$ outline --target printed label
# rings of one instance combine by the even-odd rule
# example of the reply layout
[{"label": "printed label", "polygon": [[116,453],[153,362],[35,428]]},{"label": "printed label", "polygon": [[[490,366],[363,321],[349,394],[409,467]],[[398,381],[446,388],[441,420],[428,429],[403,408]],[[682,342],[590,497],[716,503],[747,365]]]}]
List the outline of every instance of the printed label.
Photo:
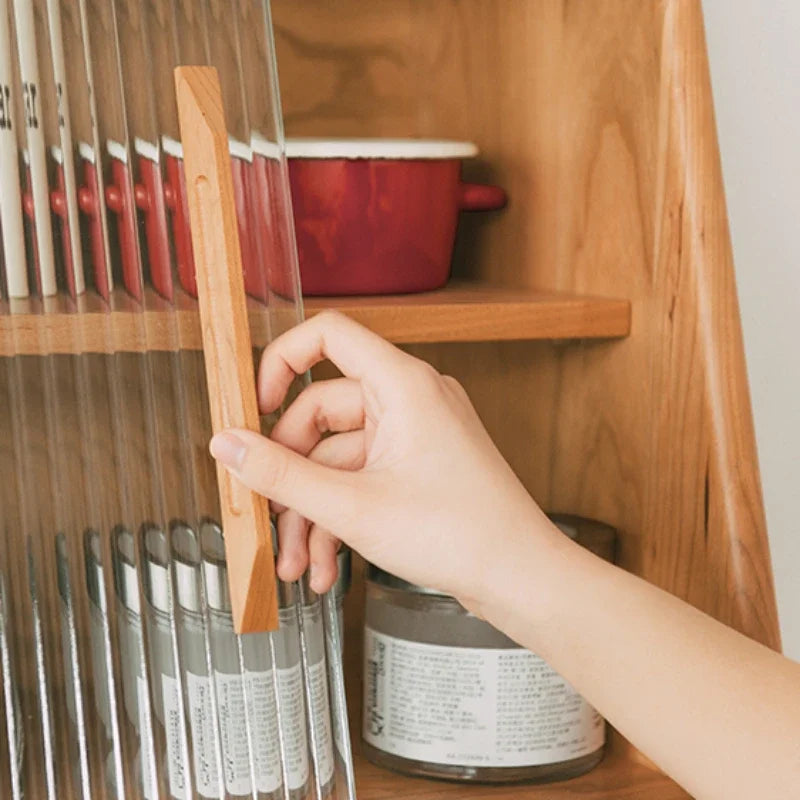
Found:
[{"label": "printed label", "polygon": [[[215,676],[223,757],[223,777],[227,794],[239,796],[252,793],[245,711],[245,699],[241,676],[216,672]],[[246,672],[245,677],[253,738],[256,784],[259,793],[271,793],[281,788],[281,770],[277,715],[271,672]],[[220,798],[220,789],[214,739],[214,722],[210,679],[187,671],[186,675],[192,743],[192,760],[198,794],[207,798]],[[293,667],[277,670],[281,705],[282,730],[285,743],[289,789],[294,790],[305,788],[309,777],[308,745],[301,668],[299,664]],[[184,800],[186,781],[182,756],[180,714],[177,683],[174,678],[162,676],[170,790],[173,797]]]},{"label": "printed label", "polygon": [[[251,795],[251,771],[247,731],[247,718],[250,722],[253,751],[253,764],[258,792],[270,794],[281,787],[280,757],[274,696],[270,672],[252,672],[243,675],[217,672],[215,676],[223,759],[223,773],[227,792],[233,795]],[[249,717],[245,716],[245,694],[243,690],[243,678],[246,683]]]},{"label": "printed label", "polygon": [[413,760],[450,765],[485,767],[521,767],[555,763],[584,756],[597,750],[605,743],[605,722],[583,698],[543,660],[524,649],[460,648],[418,643],[389,636],[365,628],[365,686],[363,730],[365,741],[382,751]]},{"label": "printed label", "polygon": [[251,793],[249,754],[245,713],[244,695],[241,675],[216,672],[215,676],[222,754],[222,764],[225,787],[231,795],[245,795]]},{"label": "printed label", "polygon": [[309,666],[309,679],[312,708],[312,720],[316,750],[316,764],[320,785],[326,786],[333,777],[334,767],[333,743],[331,726],[330,703],[328,694],[326,660],[324,656],[318,663]]},{"label": "printed label", "polygon": [[306,787],[309,776],[308,745],[303,690],[303,682],[301,665],[297,664],[292,667],[278,669],[281,729],[285,746],[289,789],[294,791]]},{"label": "printed label", "polygon": [[192,760],[195,776],[195,788],[200,795],[207,798],[220,798],[220,788],[219,773],[215,749],[215,730],[210,678],[187,671],[186,680],[189,702],[189,711],[192,745]]},{"label": "printed label", "polygon": [[152,737],[151,715],[146,682],[142,676],[137,676],[137,692],[138,720],[140,740],[140,749],[139,753],[141,782],[142,792],[145,800],[156,800],[158,792],[155,778],[156,774],[154,748]]},{"label": "printed label", "polygon": [[170,795],[177,800],[184,800],[186,794],[187,780],[186,782],[184,754],[186,750],[184,741],[177,681],[172,676],[162,675],[162,687],[165,734],[167,749],[167,765]]},{"label": "printed label", "polygon": [[261,793],[272,793],[281,787],[280,748],[276,706],[272,676],[270,672],[247,671],[245,675],[248,702],[250,707],[250,718],[253,730],[257,791]]}]

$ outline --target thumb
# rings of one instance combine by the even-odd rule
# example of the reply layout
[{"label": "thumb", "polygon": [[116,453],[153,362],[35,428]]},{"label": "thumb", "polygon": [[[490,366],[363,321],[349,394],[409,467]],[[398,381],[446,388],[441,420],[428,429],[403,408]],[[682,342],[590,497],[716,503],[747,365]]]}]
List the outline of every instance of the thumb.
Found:
[{"label": "thumb", "polygon": [[274,501],[295,510],[308,519],[327,529],[339,530],[350,519],[354,519],[357,499],[356,473],[335,469],[313,462],[297,453],[255,432],[237,429],[229,429],[214,436],[210,443],[210,453],[248,488]]}]

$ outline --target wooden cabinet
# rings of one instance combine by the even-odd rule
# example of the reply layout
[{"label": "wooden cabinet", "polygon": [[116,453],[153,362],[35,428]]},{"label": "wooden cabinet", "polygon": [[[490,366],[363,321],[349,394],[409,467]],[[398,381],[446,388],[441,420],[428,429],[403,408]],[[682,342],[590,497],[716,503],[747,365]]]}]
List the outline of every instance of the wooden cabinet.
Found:
[{"label": "wooden cabinet", "polygon": [[[476,141],[482,156],[466,168],[470,178],[491,180],[509,191],[509,207],[502,212],[462,218],[455,265],[456,279],[508,289],[522,299],[531,291],[628,300],[632,304],[630,333],[606,328],[606,339],[583,333],[530,335],[535,308],[518,336],[486,331],[480,343],[415,344],[411,349],[464,383],[493,437],[535,498],[548,510],[576,513],[612,524],[619,530],[621,564],[770,646],[780,647],[700,4],[699,0],[427,0],[306,0],[274,0],[274,13],[286,126],[289,135],[434,136]],[[501,790],[455,788],[399,778],[369,767],[359,771],[362,796],[677,797],[682,793],[640,763],[639,755],[617,737],[608,760],[587,778],[555,787]],[[516,320],[517,310],[492,309],[498,319]],[[553,341],[498,341],[515,338]]]},{"label": "wooden cabinet", "polygon": [[[287,132],[290,136],[430,136],[476,141],[482,156],[465,167],[469,178],[493,181],[507,189],[511,202],[505,211],[462,218],[451,286],[434,293],[408,297],[311,299],[308,313],[332,304],[464,382],[486,426],[519,476],[543,508],[602,520],[618,529],[620,564],[775,649],[780,644],[715,127],[700,0],[303,0],[274,0],[273,9]],[[152,297],[143,316],[127,310],[120,298],[112,315],[96,314],[89,300],[81,315],[17,305],[12,316],[0,315],[0,356],[70,350],[77,336],[93,350],[168,351],[199,348],[199,323],[193,311],[163,312]],[[403,778],[357,759],[359,796],[367,800],[394,797],[648,798],[666,800],[687,796],[615,733],[605,762],[584,778],[548,787],[470,787]],[[356,749],[359,737],[360,653],[363,595],[356,583],[347,608],[348,681]],[[195,446],[202,483],[205,428],[197,425]],[[174,402],[167,379],[154,386],[156,399]],[[27,441],[41,448],[41,432],[33,425]]]}]

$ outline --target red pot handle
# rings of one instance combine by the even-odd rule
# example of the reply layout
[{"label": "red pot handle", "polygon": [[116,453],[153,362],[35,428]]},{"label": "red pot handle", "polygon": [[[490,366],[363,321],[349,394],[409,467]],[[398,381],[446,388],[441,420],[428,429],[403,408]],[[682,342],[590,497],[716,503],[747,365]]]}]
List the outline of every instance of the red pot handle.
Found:
[{"label": "red pot handle", "polygon": [[474,211],[481,211],[496,210],[504,207],[508,200],[506,192],[500,186],[469,183],[460,183],[460,191],[459,206],[461,210]]}]

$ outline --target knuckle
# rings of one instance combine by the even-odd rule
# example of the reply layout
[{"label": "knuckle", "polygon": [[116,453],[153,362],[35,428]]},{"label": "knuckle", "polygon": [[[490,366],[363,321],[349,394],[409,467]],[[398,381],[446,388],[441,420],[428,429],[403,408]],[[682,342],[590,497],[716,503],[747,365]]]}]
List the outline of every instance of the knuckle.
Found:
[{"label": "knuckle", "polygon": [[462,388],[460,383],[453,376],[449,375],[442,375],[442,380],[445,385],[449,388],[454,390],[458,390]]},{"label": "knuckle", "polygon": [[432,389],[439,384],[441,377],[437,371],[428,363],[416,358],[412,368],[416,383],[422,388]]},{"label": "knuckle", "polygon": [[341,312],[331,309],[326,309],[315,315],[314,319],[317,326],[324,328],[333,328],[341,325],[347,318]]},{"label": "knuckle", "polygon": [[450,375],[444,375],[442,378],[445,385],[457,398],[461,400],[468,399],[468,395],[464,387],[457,379]]}]

